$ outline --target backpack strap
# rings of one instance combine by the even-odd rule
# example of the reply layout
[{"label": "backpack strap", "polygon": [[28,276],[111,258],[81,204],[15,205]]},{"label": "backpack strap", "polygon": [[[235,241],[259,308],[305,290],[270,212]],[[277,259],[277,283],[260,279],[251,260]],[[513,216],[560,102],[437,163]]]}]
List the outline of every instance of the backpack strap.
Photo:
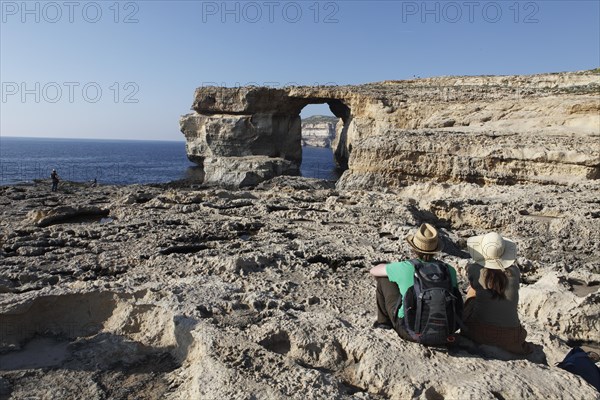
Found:
[{"label": "backpack strap", "polygon": [[403,300],[402,295],[401,293],[398,297],[398,299],[395,304],[393,309],[394,311],[394,313],[392,317],[392,321],[394,324],[395,325],[398,319],[398,313],[403,304]]},{"label": "backpack strap", "polygon": [[417,334],[421,332],[421,328],[422,306],[423,295],[422,290],[422,286],[420,277],[419,273],[419,269],[422,265],[421,261],[416,259],[412,259],[408,261],[413,265],[414,269],[414,277],[413,288],[417,302],[417,307],[415,321],[415,326],[414,330]]},{"label": "backpack strap", "polygon": [[[394,311],[393,319],[391,320],[395,323],[397,322],[398,318],[398,313],[400,309],[403,305],[403,297],[402,293],[401,293],[398,298],[398,299],[395,304],[393,309]],[[421,265],[420,261],[415,259],[410,259],[412,260],[408,260],[413,266],[415,269],[415,263],[417,263],[417,265]]]},{"label": "backpack strap", "polygon": [[[465,333],[469,331],[469,330],[463,322],[461,317],[458,313],[456,309],[456,302],[453,302],[453,311],[455,324],[461,329],[461,333]],[[462,296],[460,292],[457,287],[452,286],[450,294],[456,301],[460,295],[460,297],[462,302]],[[446,263],[440,262],[446,269],[448,274],[450,274],[449,270],[450,266]],[[453,333],[455,332],[451,332],[451,334]]]}]

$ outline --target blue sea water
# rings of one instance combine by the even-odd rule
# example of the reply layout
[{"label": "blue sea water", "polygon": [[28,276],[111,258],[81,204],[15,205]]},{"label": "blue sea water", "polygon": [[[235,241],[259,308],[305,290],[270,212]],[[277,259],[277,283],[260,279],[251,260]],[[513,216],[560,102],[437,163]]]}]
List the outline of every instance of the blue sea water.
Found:
[{"label": "blue sea water", "polygon": [[[96,179],[101,184],[129,184],[162,183],[186,178],[196,175],[197,167],[186,158],[185,142],[160,141],[107,140],[0,137],[0,186],[49,178],[52,169],[56,169],[61,179],[80,182],[88,182]],[[301,169],[302,175],[324,179],[338,179],[330,149],[304,147],[303,152],[304,159]]]},{"label": "blue sea water", "polygon": [[336,168],[332,149],[306,146],[302,148],[303,158],[301,166],[301,176],[329,180],[338,180],[342,173]]},{"label": "blue sea water", "polygon": [[31,138],[0,137],[0,184],[4,185],[19,182],[26,182],[35,179],[48,179],[51,171],[54,167],[62,180],[83,182],[95,179],[102,184],[122,184],[166,182],[184,178],[188,168],[194,165],[187,160],[184,142],[153,141],[101,140],[74,139]]}]

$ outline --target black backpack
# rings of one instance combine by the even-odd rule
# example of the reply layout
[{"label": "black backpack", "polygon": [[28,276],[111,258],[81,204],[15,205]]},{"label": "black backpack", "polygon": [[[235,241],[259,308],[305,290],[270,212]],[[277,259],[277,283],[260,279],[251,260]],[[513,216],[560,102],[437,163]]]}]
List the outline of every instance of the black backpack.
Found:
[{"label": "black backpack", "polygon": [[[592,358],[589,353],[576,346],[575,348],[571,349],[562,362],[558,363],[557,366],[570,372],[580,376],[591,385],[594,386],[600,393],[600,369]],[[596,359],[597,361],[597,354]]]},{"label": "black backpack", "polygon": [[406,292],[400,304],[404,306],[404,317],[400,324],[414,341],[426,345],[442,345],[449,344],[455,341],[455,333],[461,325],[460,316],[462,309],[462,298],[453,286],[448,265],[440,261],[422,262],[418,260],[409,260],[414,267],[414,283]]}]

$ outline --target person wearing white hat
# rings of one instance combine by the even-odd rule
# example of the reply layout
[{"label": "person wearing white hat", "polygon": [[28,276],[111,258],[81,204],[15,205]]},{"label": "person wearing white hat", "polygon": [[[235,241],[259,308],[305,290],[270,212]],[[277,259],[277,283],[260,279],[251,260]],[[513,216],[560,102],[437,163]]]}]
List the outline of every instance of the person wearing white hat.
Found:
[{"label": "person wearing white hat", "polygon": [[[376,265],[370,269],[370,274],[377,278],[377,290],[376,294],[377,310],[377,319],[373,327],[387,329],[394,329],[403,339],[414,341],[402,325],[401,321],[404,316],[404,307],[398,307],[399,299],[403,298],[410,287],[414,285],[415,268],[411,260]],[[429,262],[438,262],[433,257],[443,249],[443,243],[436,230],[431,224],[423,223],[414,234],[409,235],[405,238],[417,259],[412,261]],[[462,297],[458,289],[456,271],[452,266],[439,262],[441,264],[446,266],[449,273],[454,294],[458,302],[458,312],[462,312]]]},{"label": "person wearing white hat", "polygon": [[520,323],[517,310],[518,306],[518,292],[520,281],[520,270],[515,264],[517,249],[515,242],[505,238],[495,232],[486,234],[469,238],[467,242],[467,247],[474,262],[467,265],[466,272],[470,286],[467,295],[464,312],[464,322],[468,330],[463,334],[478,343],[494,345],[516,354],[527,354],[532,351],[531,344],[525,341],[527,333]]}]

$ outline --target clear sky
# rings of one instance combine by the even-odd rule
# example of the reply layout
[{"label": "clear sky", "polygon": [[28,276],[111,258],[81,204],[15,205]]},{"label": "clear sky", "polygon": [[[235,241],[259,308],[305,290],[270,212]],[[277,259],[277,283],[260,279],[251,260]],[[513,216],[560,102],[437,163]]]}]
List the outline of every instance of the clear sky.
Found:
[{"label": "clear sky", "polygon": [[[600,66],[600,1],[314,1],[39,1],[2,1],[0,28],[1,136],[20,136],[184,140],[178,125],[179,116],[188,112],[195,88],[207,84],[234,86],[249,84],[284,86],[288,84],[354,84],[393,79],[450,75],[526,74],[593,69]],[[326,106],[311,108],[310,113],[326,112]]]}]

